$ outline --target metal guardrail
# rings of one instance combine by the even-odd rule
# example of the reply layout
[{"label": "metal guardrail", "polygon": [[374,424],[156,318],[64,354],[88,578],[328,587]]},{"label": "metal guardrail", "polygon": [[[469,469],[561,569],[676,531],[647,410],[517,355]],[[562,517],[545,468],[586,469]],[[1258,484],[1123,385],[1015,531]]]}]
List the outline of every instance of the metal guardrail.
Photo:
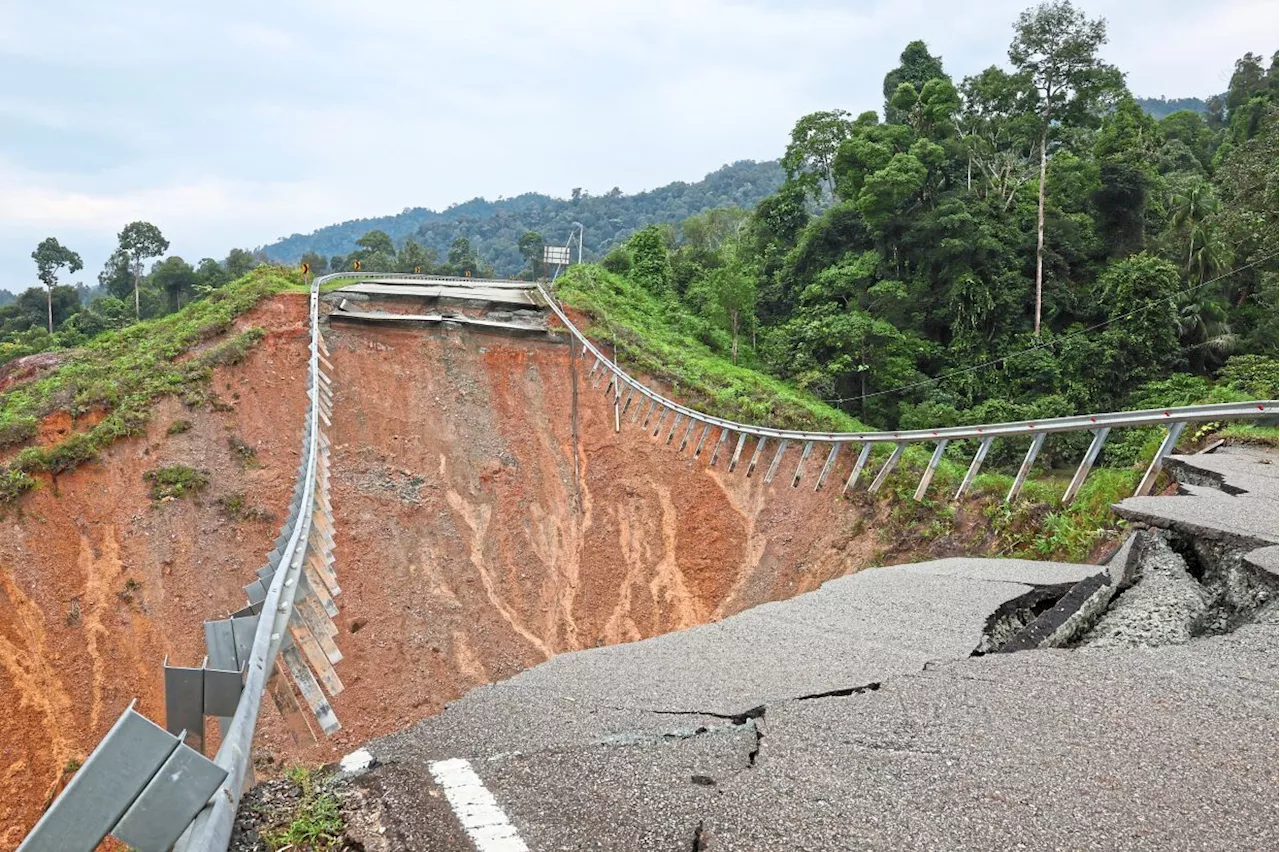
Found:
[{"label": "metal guardrail", "polygon": [[292,526],[266,592],[250,655],[240,701],[213,762],[229,773],[208,804],[195,819],[175,848],[181,852],[220,852],[229,846],[235,815],[250,770],[251,746],[267,681],[276,663],[292,613],[307,553],[316,501],[317,472],[321,453],[320,426],[322,409],[329,409],[321,400],[320,346],[318,312],[320,287],[330,276],[314,279],[309,293],[310,345],[308,372],[308,406],[303,435],[304,452],[289,519]]},{"label": "metal guardrail", "polygon": [[[731,435],[738,437],[728,470],[737,468],[748,436],[757,439],[746,474],[753,474],[769,439],[778,443],[764,480],[771,482],[789,445],[802,444],[801,456],[790,482],[796,488],[816,443],[831,447],[813,489],[822,489],[842,446],[855,445],[861,447],[842,494],[856,485],[876,444],[890,445],[894,448],[867,490],[876,492],[893,469],[909,443],[934,443],[934,451],[913,497],[922,501],[947,445],[952,440],[978,439],[979,447],[954,497],[959,500],[971,485],[996,438],[1032,437],[1030,446],[1005,500],[1016,500],[1048,434],[1090,431],[1094,437],[1061,501],[1070,504],[1086,478],[1112,428],[1164,425],[1169,431],[1137,488],[1136,495],[1149,493],[1162,466],[1187,423],[1250,419],[1277,419],[1280,402],[1271,400],[1106,413],[974,426],[886,432],[819,432],[768,428],[707,415],[666,398],[624,371],[585,336],[541,282],[536,286],[549,307],[583,349],[596,359],[589,375],[608,376],[606,390],[612,389],[615,402],[615,429],[620,428],[622,416],[637,401],[632,423],[637,421],[642,404],[635,397],[650,400],[641,426],[647,426],[656,411],[655,437],[669,411],[674,415],[667,438],[669,444],[683,423],[685,432],[679,448],[683,451],[698,424],[703,427],[693,455],[700,455],[713,427],[720,430],[710,462],[713,467]],[[596,377],[592,387],[599,387],[603,379]]]}]

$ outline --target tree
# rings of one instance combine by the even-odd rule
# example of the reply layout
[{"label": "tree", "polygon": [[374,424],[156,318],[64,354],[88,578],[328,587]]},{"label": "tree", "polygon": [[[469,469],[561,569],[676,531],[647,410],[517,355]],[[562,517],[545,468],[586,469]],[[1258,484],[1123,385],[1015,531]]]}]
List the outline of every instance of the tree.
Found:
[{"label": "tree", "polygon": [[459,236],[451,243],[448,255],[448,273],[457,276],[475,275],[479,266],[479,261],[467,237]]},{"label": "tree", "polygon": [[300,258],[299,264],[308,264],[310,269],[310,274],[315,275],[322,274],[328,263],[327,258],[315,251],[309,251]]},{"label": "tree", "polygon": [[150,222],[136,221],[125,226],[118,236],[120,251],[130,259],[133,275],[135,310],[135,319],[141,319],[139,287],[142,274],[142,265],[144,260],[161,255],[169,248],[169,243],[162,235],[159,229]]},{"label": "tree", "polygon": [[662,295],[670,291],[672,279],[672,269],[668,252],[662,230],[659,226],[650,225],[632,236],[627,245],[632,261],[630,278],[656,295]]},{"label": "tree", "polygon": [[885,100],[884,118],[886,123],[906,123],[906,116],[893,102],[902,85],[909,85],[918,96],[925,84],[934,79],[947,77],[942,67],[941,58],[931,55],[925,42],[918,40],[910,42],[900,55],[900,66],[886,73],[883,83],[883,92]]},{"label": "tree", "polygon": [[204,295],[228,283],[230,277],[222,265],[212,258],[202,258],[195,271],[195,289],[200,295]]},{"label": "tree", "polygon": [[[412,238],[406,238],[396,258],[397,271],[405,273],[413,273],[417,272],[427,274],[433,273],[438,262],[438,257],[434,249],[425,248]],[[339,267],[333,267],[336,271]]]},{"label": "tree", "polygon": [[545,241],[541,234],[534,231],[526,231],[519,239],[517,244],[520,252],[525,261],[530,280],[536,280],[538,277],[545,245]]},{"label": "tree", "polygon": [[243,249],[232,248],[223,264],[229,276],[233,281],[245,275],[259,264],[252,252]]},{"label": "tree", "polygon": [[357,245],[361,246],[370,254],[380,253],[391,256],[395,256],[395,248],[391,237],[384,231],[375,229],[368,232],[363,236],[356,240]]},{"label": "tree", "polygon": [[166,295],[169,312],[175,312],[181,307],[184,296],[193,295],[198,279],[195,270],[179,256],[171,256],[156,264],[151,273],[150,279],[153,286],[157,287]]},{"label": "tree", "polygon": [[738,362],[740,333],[754,321],[756,294],[756,277],[753,270],[747,268],[741,258],[741,249],[731,243],[727,248],[724,262],[692,285],[689,291],[690,300],[701,303],[701,310],[709,319],[725,328],[731,335],[731,357],[733,364]]},{"label": "tree", "polygon": [[1036,111],[1039,117],[1040,168],[1037,225],[1034,334],[1040,334],[1044,254],[1046,176],[1050,135],[1068,126],[1080,123],[1093,113],[1107,95],[1123,88],[1123,78],[1115,68],[1102,62],[1096,54],[1107,39],[1105,18],[1090,20],[1067,0],[1050,0],[1022,13],[1015,24],[1015,37],[1008,50],[1011,63],[1032,82],[1036,95]]},{"label": "tree", "polygon": [[122,301],[128,300],[133,290],[134,285],[132,272],[129,258],[123,249],[117,248],[107,260],[98,276],[99,285],[112,296]]},{"label": "tree", "polygon": [[814,112],[801,118],[792,129],[791,140],[781,161],[789,181],[798,182],[816,199],[834,193],[835,185],[833,170],[836,155],[845,139],[849,137],[851,127],[846,110],[838,110]]},{"label": "tree", "polygon": [[59,270],[65,266],[71,274],[83,269],[82,260],[77,253],[64,247],[53,237],[48,237],[40,243],[31,255],[37,266],[37,277],[44,284],[48,291],[47,307],[48,311],[48,331],[52,334],[54,327],[53,290],[57,283]]}]

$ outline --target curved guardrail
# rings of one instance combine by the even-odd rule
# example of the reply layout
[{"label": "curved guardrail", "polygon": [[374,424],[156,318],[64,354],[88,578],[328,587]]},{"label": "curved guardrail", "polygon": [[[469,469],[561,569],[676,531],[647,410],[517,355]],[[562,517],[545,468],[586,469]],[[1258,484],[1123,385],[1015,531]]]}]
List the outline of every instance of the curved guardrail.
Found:
[{"label": "curved guardrail", "polygon": [[[821,489],[843,445],[857,445],[861,447],[843,491],[854,487],[867,463],[874,444],[892,445],[893,450],[868,489],[875,492],[894,468],[906,446],[912,443],[934,443],[934,452],[914,495],[916,500],[923,499],[947,444],[952,440],[977,439],[980,444],[954,499],[962,498],[979,471],[994,439],[1027,436],[1033,439],[1005,501],[1016,499],[1048,434],[1085,431],[1094,433],[1091,443],[1062,499],[1069,504],[1083,483],[1112,427],[1166,426],[1169,431],[1139,484],[1136,494],[1147,494],[1187,423],[1248,419],[1276,419],[1280,406],[1277,400],[1204,405],[1085,415],[974,426],[883,432],[819,432],[768,428],[715,417],[678,404],[641,383],[608,358],[571,320],[552,293],[539,282],[536,286],[549,307],[583,349],[596,358],[590,375],[606,374],[615,399],[617,427],[637,396],[650,401],[642,425],[646,426],[656,410],[656,436],[668,412],[675,414],[666,440],[669,444],[682,423],[687,424],[680,447],[683,451],[697,425],[704,427],[693,454],[699,456],[712,428],[721,429],[710,462],[714,465],[731,434],[739,436],[728,467],[731,471],[738,465],[747,437],[755,437],[756,443],[746,474],[754,472],[768,439],[779,442],[764,479],[770,483],[789,444],[800,443],[804,447],[790,484],[796,488],[815,444],[829,444],[828,456],[815,483],[815,490]],[[626,402],[622,402],[622,386],[627,388]]]}]

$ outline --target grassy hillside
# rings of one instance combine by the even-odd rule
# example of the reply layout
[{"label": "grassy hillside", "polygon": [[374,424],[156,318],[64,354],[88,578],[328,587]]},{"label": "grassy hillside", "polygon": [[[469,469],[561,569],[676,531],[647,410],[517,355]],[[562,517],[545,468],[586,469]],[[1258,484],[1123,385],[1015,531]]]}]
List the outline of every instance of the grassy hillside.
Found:
[{"label": "grassy hillside", "polygon": [[0,469],[0,506],[10,503],[37,484],[32,474],[65,472],[97,457],[101,449],[118,439],[143,432],[154,402],[163,395],[177,394],[191,407],[218,404],[209,382],[214,367],[238,362],[264,335],[261,329],[249,328],[199,352],[195,357],[183,358],[192,349],[227,333],[234,319],[254,307],[262,298],[287,289],[302,287],[295,274],[279,268],[264,266],[173,314],[100,335],[83,348],[68,351],[54,370],[39,379],[19,384],[0,396],[0,449],[22,444],[36,436],[41,419],[62,410],[76,418],[96,411],[106,416],[89,430],[75,433],[54,445],[26,447]]},{"label": "grassy hillside", "polygon": [[556,282],[556,292],[565,303],[586,313],[592,322],[586,333],[599,343],[617,347],[619,363],[631,373],[650,376],[668,385],[685,404],[720,417],[779,428],[831,431],[865,431],[866,427],[848,414],[831,407],[787,383],[750,368],[733,364],[706,344],[702,339],[708,332],[708,325],[685,310],[674,298],[663,301],[630,280],[593,265],[575,266]]}]

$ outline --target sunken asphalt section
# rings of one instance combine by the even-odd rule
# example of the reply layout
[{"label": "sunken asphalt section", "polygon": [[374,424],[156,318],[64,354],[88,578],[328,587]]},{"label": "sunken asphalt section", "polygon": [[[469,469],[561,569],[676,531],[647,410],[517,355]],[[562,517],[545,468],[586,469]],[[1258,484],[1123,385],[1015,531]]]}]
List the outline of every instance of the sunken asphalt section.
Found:
[{"label": "sunken asphalt section", "polygon": [[378,765],[354,782],[379,805],[383,839],[390,849],[473,849],[428,770],[434,761],[466,757],[530,850],[1061,849],[1248,849],[1276,847],[1277,647],[1274,613],[1227,635],[1167,647],[1053,650],[971,657],[996,610],[1040,586],[1075,583],[1098,567],[1011,560],[951,559],[863,571],[791,600],[764,605],[717,623],[630,644],[566,654],[504,682],[476,689],[436,717],[368,745]]}]

